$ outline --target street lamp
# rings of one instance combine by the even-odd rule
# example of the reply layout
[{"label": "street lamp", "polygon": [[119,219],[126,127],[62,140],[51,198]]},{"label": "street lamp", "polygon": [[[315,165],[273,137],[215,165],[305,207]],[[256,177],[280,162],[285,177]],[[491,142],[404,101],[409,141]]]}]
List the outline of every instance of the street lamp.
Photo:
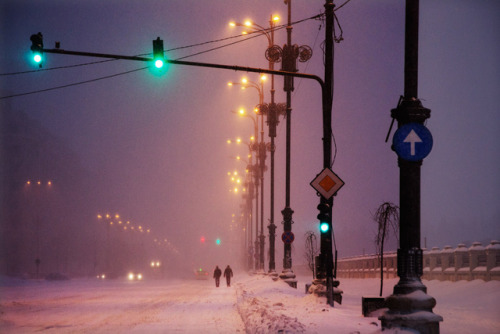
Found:
[{"label": "street lamp", "polygon": [[35,181],[29,180],[25,181],[25,187],[33,191],[36,199],[36,216],[35,220],[36,236],[35,262],[36,268],[36,278],[39,279],[39,269],[41,262],[41,239],[40,235],[41,231],[41,221],[40,217],[41,205],[41,192],[43,188],[47,189],[51,188],[53,184],[51,180],[45,180],[39,179]]},{"label": "street lamp", "polygon": [[[252,269],[252,249],[251,251],[252,243],[252,219],[253,203],[255,183],[253,179],[258,177],[259,173],[259,169],[258,163],[253,164],[253,156],[252,152],[259,145],[255,143],[255,137],[251,135],[249,142],[245,141],[240,138],[236,138],[235,140],[227,140],[228,144],[235,143],[236,145],[245,144],[248,148],[248,156],[249,160],[247,161],[238,156],[236,160],[244,161],[247,165],[246,169],[247,177],[245,181],[245,186],[249,191],[241,195],[245,203],[240,206],[244,212],[243,217],[247,219],[247,225],[249,226],[247,236],[248,242],[246,244],[244,249],[248,249],[248,267]],[[258,224],[258,211],[256,217],[256,227]],[[258,210],[257,205],[258,195],[256,201],[256,211]]]},{"label": "street lamp", "polygon": [[105,271],[109,273],[110,271],[110,228],[113,224],[113,217],[118,216],[119,219],[119,214],[112,215],[108,213],[104,214],[106,215],[98,214],[97,213],[97,218],[99,222],[103,222],[105,225],[106,230],[105,261]]},{"label": "street lamp", "polygon": [[253,88],[257,90],[258,91],[259,99],[259,104],[263,103],[264,97],[264,89],[263,87],[264,83],[267,79],[266,75],[261,74],[259,78],[259,82],[252,81],[245,77],[242,78],[241,81],[237,82],[233,81],[229,81],[227,85],[230,87],[237,85],[240,85],[242,90],[246,89],[247,88]]},{"label": "street lamp", "polygon": [[[252,33],[256,33],[260,34],[265,35],[271,45],[272,45],[274,32],[276,23],[279,22],[280,18],[278,15],[271,15],[269,23],[271,28],[266,28],[256,23],[249,19],[246,20],[242,23],[235,22],[233,21],[229,22],[229,26],[234,27],[242,27],[249,30],[251,34]],[[246,30],[243,30],[242,34],[246,35],[246,34],[250,33]]]},{"label": "street lamp", "polygon": [[[262,146],[266,144],[263,143],[263,130],[261,136],[261,143],[256,142],[251,145],[252,151],[259,152],[257,155],[257,161],[256,165],[260,166],[260,168],[254,168],[253,171],[255,190],[256,206],[255,215],[256,219],[255,244],[255,254],[257,257],[258,251],[263,247],[259,247],[258,223],[259,215],[259,207],[258,203],[259,195],[259,184],[261,188],[261,199],[260,203],[261,217],[261,231],[263,224],[263,179],[264,169],[265,149],[264,152],[264,156],[260,154]],[[258,138],[258,124],[257,117],[259,116],[257,108],[254,116],[248,113],[242,108],[237,111],[230,111],[233,113],[252,119],[254,126],[254,138]],[[246,81],[250,88],[251,86],[259,90],[259,101],[262,95],[262,90],[258,88],[258,85],[251,81]],[[255,268],[256,270],[262,267],[264,263],[260,264],[258,260],[261,258],[256,257]]]},{"label": "street lamp", "polygon": [[[264,141],[264,123],[263,116],[257,106],[254,110],[257,116],[261,116],[261,133],[260,142],[255,144],[255,151],[258,152],[257,157],[258,164],[260,167],[261,202],[261,230],[260,237],[256,237],[261,240],[260,242],[256,240],[256,247],[259,242],[261,247],[258,247],[260,255],[259,256],[258,267],[256,264],[256,269],[264,270],[264,244],[263,223],[264,219],[263,215],[264,202],[263,204],[264,196],[264,180],[263,182],[265,168],[266,150],[266,144]],[[249,87],[254,88],[258,91],[259,97],[259,105],[263,105],[264,95],[264,89],[263,85],[267,77],[261,74],[259,83],[244,78],[239,82],[229,82],[228,85],[231,86],[237,84],[241,85],[243,89]],[[255,137],[258,137],[258,127],[257,120],[249,115],[246,114],[243,109],[239,110],[240,115],[251,117],[254,122]]]},{"label": "street lamp", "polygon": [[[244,250],[247,250],[248,260],[247,264],[249,269],[253,267],[252,250],[251,250],[253,241],[252,230],[252,215],[253,209],[254,187],[254,183],[253,178],[256,172],[258,174],[257,165],[252,163],[253,157],[252,151],[255,145],[255,137],[251,135],[249,142],[245,141],[240,138],[226,140],[228,144],[234,144],[238,145],[243,144],[247,146],[249,151],[248,158],[250,159],[247,161],[238,156],[236,160],[247,162],[246,171],[247,180],[245,180],[245,187],[249,190],[242,195],[245,203],[241,207],[243,211],[243,215],[242,220],[247,220],[245,225],[249,228],[245,228],[246,234]],[[231,177],[231,172],[227,174]],[[256,199],[256,201],[256,207],[258,204]],[[255,219],[258,219],[257,214]]]},{"label": "street lamp", "polygon": [[[282,48],[275,46],[267,50],[273,50],[269,53],[270,61],[272,56],[278,59],[282,58],[282,70],[289,72],[297,72],[297,59],[302,62],[309,60],[312,55],[312,50],[308,45],[299,46],[291,43],[292,24],[291,23],[291,0],[284,0],[288,8],[287,42]],[[284,90],[286,93],[286,167],[285,204],[285,208],[282,210],[284,233],[291,233],[293,221],[292,216],[294,212],[290,206],[290,163],[291,141],[291,93],[294,89],[293,82],[293,76],[284,76]],[[292,270],[291,243],[284,243],[284,249],[283,270],[280,276],[283,279],[291,286],[296,288],[296,284],[295,275]]]},{"label": "street lamp", "polygon": [[[274,87],[274,73],[271,76],[271,102],[267,107],[263,106],[263,99],[260,104],[262,110],[266,109],[268,118],[267,123],[269,127],[269,135],[271,138],[270,153],[271,161],[271,175],[270,210],[269,239],[270,260],[269,261],[269,272],[273,279],[277,276],[275,269],[275,262],[274,251],[276,225],[274,223],[274,152],[275,150],[274,139],[276,135],[276,127],[283,103],[276,105],[274,99],[275,90]],[[291,54],[292,48],[285,46],[282,48],[274,44],[274,32],[276,25],[280,18],[276,15],[271,15],[269,22],[269,28],[265,28],[250,20],[246,20],[243,24],[232,22],[230,26],[242,26],[254,33],[259,33],[265,35],[268,40],[268,46],[265,52],[265,56],[269,63],[269,69],[274,71],[274,63],[280,63],[283,59],[283,70],[292,71],[296,71],[294,66],[290,66]],[[287,107],[286,111],[287,117],[287,146],[286,151],[287,155],[286,182],[286,200],[285,209],[282,211],[284,218],[283,222],[285,231],[291,232],[291,216],[293,212],[289,207],[289,181],[290,175],[289,170],[290,142],[289,138],[290,122],[290,111],[291,113],[289,87],[293,90],[293,78],[289,77],[285,77],[285,91],[287,91]],[[293,51],[300,51],[300,57],[301,61],[308,60],[312,52],[310,48],[306,46],[298,47],[294,45]],[[285,244],[284,270],[291,271],[291,245]],[[290,18],[290,1],[284,1],[289,4],[288,13],[288,25],[287,29],[291,33]],[[292,274],[288,272],[283,276],[288,279]],[[290,43],[290,33],[289,34],[289,45]],[[262,254],[261,258],[263,262]]]}]

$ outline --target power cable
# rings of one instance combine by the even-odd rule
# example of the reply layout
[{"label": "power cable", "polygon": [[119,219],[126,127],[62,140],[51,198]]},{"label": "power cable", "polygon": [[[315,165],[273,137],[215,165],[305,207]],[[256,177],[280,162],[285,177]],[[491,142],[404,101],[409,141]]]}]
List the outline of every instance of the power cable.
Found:
[{"label": "power cable", "polygon": [[[41,69],[25,71],[4,73],[0,73],[0,76],[9,76],[54,70],[91,65],[102,63],[119,60],[117,59],[108,59],[106,60],[96,61],[72,65],[54,67],[50,68]],[[228,40],[237,38],[241,38],[242,35],[234,35],[229,37],[208,41],[198,43],[174,48],[166,50],[164,52],[170,52],[189,48],[201,46],[209,44],[222,42]],[[245,35],[246,38],[242,39],[242,40],[227,44],[223,46],[210,49],[206,51],[199,52],[195,54],[186,56],[176,60],[184,59],[192,56],[201,54],[239,43],[259,36],[263,31],[252,31]],[[320,17],[325,14],[318,14],[318,15],[293,22],[292,25],[298,24],[312,19],[316,19]],[[265,32],[276,31],[284,29],[288,26],[284,24],[275,27],[274,29],[264,29]],[[134,56],[144,56],[149,55],[152,53],[142,53]],[[248,35],[252,35],[254,36],[247,37]]]},{"label": "power cable", "polygon": [[142,67],[144,68],[140,68],[128,71],[110,75],[93,79],[65,85],[39,90],[24,93],[14,94],[13,95],[0,97],[0,99],[4,99],[22,96],[38,93],[65,88],[73,86],[75,86],[87,83],[95,82],[101,80],[107,79],[134,72],[142,70],[149,68],[150,67]]},{"label": "power cable", "polygon": [[[5,96],[0,97],[0,100],[5,99],[39,93],[59,89],[70,87],[111,78],[130,73],[146,69],[149,67],[143,67],[141,68],[106,76],[84,81],[74,83],[50,88]],[[241,40],[200,52],[177,59],[178,60],[213,51],[258,37],[263,32],[259,31],[251,32],[247,35],[252,35]],[[171,51],[191,47],[222,41],[238,37],[241,38],[241,34],[217,40],[200,43],[182,47],[174,48],[166,51]],[[117,59],[109,59],[100,61],[83,64],[71,65],[58,67],[57,69],[75,67],[111,61],[115,61]],[[313,19],[317,19],[325,14],[319,14],[312,17],[307,18],[291,23],[295,24],[301,23]],[[38,72],[43,70],[30,71],[12,73],[9,75],[17,74]],[[284,29],[287,25],[285,24],[273,29],[274,31]],[[141,56],[149,54],[149,53],[138,55]],[[270,28],[265,30],[271,30]],[[5,74],[0,74],[1,75],[7,75]]]},{"label": "power cable", "polygon": [[91,62],[78,64],[62,66],[32,70],[17,72],[4,73],[0,73],[0,76],[7,76],[25,74],[39,72],[54,70],[70,68],[91,65],[108,62],[112,61],[116,61],[118,59],[109,59],[105,60]]},{"label": "power cable", "polygon": [[341,5],[334,9],[334,11],[336,11],[340,9],[345,6],[345,5],[351,1],[352,0],[348,0],[346,1]]}]

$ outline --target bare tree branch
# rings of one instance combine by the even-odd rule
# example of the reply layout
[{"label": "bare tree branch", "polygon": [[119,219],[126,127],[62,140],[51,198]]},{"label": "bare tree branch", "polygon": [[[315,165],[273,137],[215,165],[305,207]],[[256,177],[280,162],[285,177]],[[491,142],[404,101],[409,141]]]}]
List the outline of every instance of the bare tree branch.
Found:
[{"label": "bare tree branch", "polygon": [[389,237],[389,230],[390,228],[396,237],[398,237],[399,223],[399,207],[390,202],[386,202],[379,206],[373,218],[378,225],[378,232],[375,240],[377,248],[377,254],[379,258],[380,269],[381,275],[380,296],[382,296],[383,286],[383,268],[383,258],[384,244],[385,240]]},{"label": "bare tree branch", "polygon": [[309,231],[305,233],[306,239],[305,243],[306,243],[305,251],[304,256],[307,261],[309,269],[311,270],[313,274],[313,279],[315,276],[315,258],[318,254],[319,253],[319,249],[317,245],[317,238],[314,232],[313,231]]}]

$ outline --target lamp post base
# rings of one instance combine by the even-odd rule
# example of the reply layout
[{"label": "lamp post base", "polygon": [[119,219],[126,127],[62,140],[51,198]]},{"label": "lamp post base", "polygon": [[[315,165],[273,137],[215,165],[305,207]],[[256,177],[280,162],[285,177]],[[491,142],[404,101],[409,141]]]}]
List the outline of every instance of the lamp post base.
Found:
[{"label": "lamp post base", "polygon": [[[343,291],[337,287],[341,284],[338,280],[332,279],[331,288],[331,292],[329,291],[328,286],[328,280],[325,278],[322,279],[314,279],[311,284],[306,284],[306,293],[313,294],[320,297],[327,297],[327,302],[328,302],[330,306],[334,307],[334,301],[338,303],[338,304],[342,304],[342,297]],[[327,295],[330,294],[330,297]]]},{"label": "lamp post base", "polygon": [[285,268],[279,276],[279,278],[286,282],[290,287],[297,288],[297,283],[296,276],[292,270],[293,269],[287,269]]},{"label": "lamp post base", "polygon": [[274,270],[272,270],[270,269],[267,274],[273,281],[277,281],[279,278],[279,277],[278,273]]},{"label": "lamp post base", "polygon": [[434,298],[429,296],[422,290],[417,290],[409,294],[391,295],[385,300],[385,304],[389,309],[385,314],[379,317],[383,329],[388,329],[395,328],[416,330],[421,334],[439,334],[439,322],[443,321],[442,317],[432,312],[432,308],[435,306],[436,302]]},{"label": "lamp post base", "polygon": [[398,249],[398,273],[400,280],[394,287],[393,294],[385,299],[385,307],[389,308],[383,315],[379,317],[383,329],[397,328],[417,330],[420,334],[439,334],[439,322],[443,321],[442,317],[432,312],[432,310],[436,304],[436,300],[427,294],[427,289],[420,279],[422,275],[422,250],[418,248],[406,250]]}]

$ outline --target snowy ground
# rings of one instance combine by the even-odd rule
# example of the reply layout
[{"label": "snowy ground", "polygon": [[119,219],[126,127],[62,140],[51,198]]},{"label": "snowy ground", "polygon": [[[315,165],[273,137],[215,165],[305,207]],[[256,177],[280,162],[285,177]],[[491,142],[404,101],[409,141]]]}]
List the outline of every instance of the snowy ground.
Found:
[{"label": "snowy ground", "polygon": [[[378,291],[378,281],[374,279],[342,279],[339,287],[344,291],[343,304],[331,308],[324,303],[326,299],[304,294],[304,283],[311,283],[308,276],[298,276],[298,289],[293,289],[283,282],[273,282],[267,277],[237,273],[232,286],[215,288],[213,281],[183,280],[146,280],[138,282],[119,280],[76,279],[67,281],[27,281],[2,278],[0,282],[0,333],[7,333],[125,333],[276,333],[280,331],[287,333],[376,333],[380,331],[380,322],[375,318],[364,318],[361,314],[361,296],[374,296]],[[500,333],[500,281],[447,282],[424,281],[430,295],[436,298],[437,302],[434,312],[444,317],[444,322],[440,326],[442,334],[478,333],[487,334]],[[397,280],[386,280],[384,294],[389,294]]]}]

